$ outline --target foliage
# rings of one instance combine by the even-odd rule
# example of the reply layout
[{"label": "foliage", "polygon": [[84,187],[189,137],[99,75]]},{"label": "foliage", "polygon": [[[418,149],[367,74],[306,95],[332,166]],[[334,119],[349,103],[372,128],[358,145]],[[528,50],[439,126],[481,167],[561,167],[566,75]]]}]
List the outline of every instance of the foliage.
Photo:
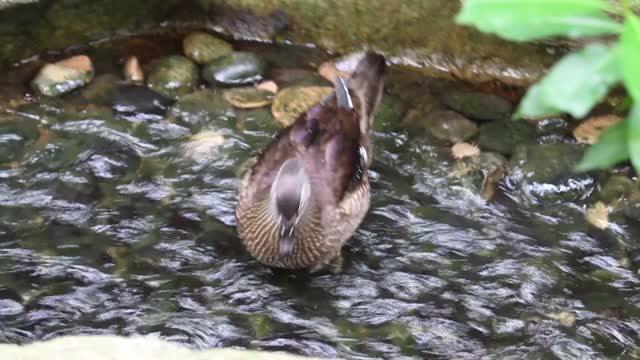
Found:
[{"label": "foliage", "polygon": [[626,120],[605,131],[585,155],[577,170],[582,171],[608,168],[622,161],[630,159],[636,171],[640,173],[640,18],[632,12],[635,7],[640,6],[640,0],[623,0],[619,3],[602,0],[465,0],[456,20],[459,24],[472,25],[484,32],[492,33],[512,41],[529,41],[552,37],[580,38],[598,36],[611,36],[614,40],[607,43],[591,42],[582,49],[567,55],[555,64],[539,82],[530,88],[513,116],[517,118],[536,118],[567,113],[577,118],[582,118],[616,86],[623,84],[629,96],[630,110]]}]

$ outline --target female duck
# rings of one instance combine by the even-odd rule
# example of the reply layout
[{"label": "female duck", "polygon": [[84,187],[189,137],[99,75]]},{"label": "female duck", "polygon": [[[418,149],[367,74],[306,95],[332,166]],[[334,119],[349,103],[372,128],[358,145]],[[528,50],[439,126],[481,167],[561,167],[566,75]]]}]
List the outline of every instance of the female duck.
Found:
[{"label": "female duck", "polygon": [[365,216],[370,206],[370,189],[367,172],[372,160],[370,136],[374,113],[382,97],[385,60],[383,56],[373,53],[366,53],[360,61],[351,77],[346,81],[338,77],[335,84],[335,93],[306,111],[290,127],[283,129],[261,155],[255,165],[247,172],[241,184],[236,211],[239,235],[242,242],[250,254],[264,264],[275,267],[316,271],[339,259],[342,246],[353,234]]}]

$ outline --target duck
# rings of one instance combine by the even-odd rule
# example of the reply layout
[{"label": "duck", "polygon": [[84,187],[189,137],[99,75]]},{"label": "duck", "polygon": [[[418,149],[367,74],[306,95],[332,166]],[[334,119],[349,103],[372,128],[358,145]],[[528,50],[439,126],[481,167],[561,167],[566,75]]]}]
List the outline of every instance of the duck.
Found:
[{"label": "duck", "polygon": [[333,92],[298,116],[290,126],[283,128],[263,150],[254,164],[244,175],[240,183],[236,207],[237,230],[241,243],[252,257],[270,267],[294,270],[305,269],[312,273],[327,268],[335,272],[341,272],[343,246],[353,235],[369,211],[371,200],[371,189],[367,172],[372,163],[371,135],[374,116],[383,96],[386,61],[383,55],[370,51],[366,51],[349,77],[335,77]]}]

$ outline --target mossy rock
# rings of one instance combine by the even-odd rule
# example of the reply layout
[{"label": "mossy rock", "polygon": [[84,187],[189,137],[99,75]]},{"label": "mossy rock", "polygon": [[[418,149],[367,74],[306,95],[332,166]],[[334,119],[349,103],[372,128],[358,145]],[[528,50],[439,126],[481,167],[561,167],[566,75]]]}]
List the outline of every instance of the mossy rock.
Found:
[{"label": "mossy rock", "polygon": [[522,121],[503,120],[488,123],[481,126],[476,141],[478,146],[484,150],[495,151],[505,155],[511,155],[514,148],[518,145],[535,143],[536,137],[535,129],[530,126],[526,123]]},{"label": "mossy rock", "polygon": [[486,121],[493,120],[500,120],[507,119],[513,110],[513,106],[506,100],[495,95],[478,92],[452,91],[445,94],[442,99],[443,103],[451,109],[461,113],[470,118],[476,120],[482,120]]},{"label": "mossy rock", "polygon": [[180,124],[190,128],[193,131],[197,131],[205,127],[212,127],[216,129],[231,128],[230,120],[235,118],[235,113],[231,105],[227,103],[221,95],[213,90],[205,89],[186,95],[181,98],[171,107],[170,112],[171,116]]},{"label": "mossy rock", "polygon": [[167,97],[175,99],[192,92],[198,83],[199,79],[198,68],[192,61],[185,57],[174,55],[157,60],[153,65],[147,80],[147,86],[152,90]]},{"label": "mossy rock", "polygon": [[229,54],[233,51],[231,44],[210,34],[202,32],[194,32],[185,37],[183,41],[183,49],[184,55],[199,64],[206,64]]}]

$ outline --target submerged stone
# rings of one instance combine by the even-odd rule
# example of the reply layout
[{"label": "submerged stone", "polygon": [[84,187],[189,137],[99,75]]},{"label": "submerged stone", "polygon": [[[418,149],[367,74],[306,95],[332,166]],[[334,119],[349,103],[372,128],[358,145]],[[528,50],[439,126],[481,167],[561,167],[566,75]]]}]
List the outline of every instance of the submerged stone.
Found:
[{"label": "submerged stone", "polygon": [[476,124],[463,116],[455,112],[446,110],[442,110],[424,113],[419,111],[410,111],[402,122],[410,129],[418,129],[439,140],[454,144],[455,143],[463,142],[473,137],[478,132],[478,128]]},{"label": "submerged stone", "polygon": [[210,63],[203,68],[202,73],[203,78],[209,83],[213,85],[217,84],[228,85],[243,85],[260,82],[264,77],[268,67],[266,62],[254,54],[246,52],[234,52]]},{"label": "submerged stone", "polygon": [[190,60],[182,56],[168,56],[157,61],[153,66],[149,74],[147,81],[147,86],[151,89],[165,96],[176,99],[193,91],[199,80],[197,66]]},{"label": "submerged stone", "polygon": [[465,115],[474,120],[498,120],[508,118],[514,108],[509,102],[502,98],[494,95],[478,92],[452,91],[445,94],[442,99],[443,103],[450,108]]},{"label": "submerged stone", "polygon": [[631,179],[624,175],[614,174],[609,177],[604,183],[601,187],[599,193],[598,198],[606,203],[611,203],[620,200],[625,197],[629,194],[636,188],[636,184]]},{"label": "submerged stone", "polygon": [[502,120],[504,121],[496,121],[485,124],[481,126],[476,141],[480,148],[491,151],[495,151],[505,155],[510,155],[513,151],[514,147],[521,144],[527,144],[534,143],[536,139],[535,129],[523,121]]},{"label": "submerged stone", "polygon": [[31,83],[32,87],[41,95],[53,97],[61,95],[69,92],[85,85],[91,81],[94,75],[93,65],[90,59],[86,56],[77,56],[52,64],[47,64],[41,68],[38,74]]},{"label": "submerged stone", "polygon": [[232,105],[237,108],[248,109],[263,107],[271,104],[273,95],[270,91],[264,90],[260,90],[254,87],[246,87],[244,88],[236,88],[225,90],[223,94],[224,98]]},{"label": "submerged stone", "polygon": [[214,36],[204,32],[194,32],[185,37],[183,41],[183,48],[184,54],[198,64],[206,64],[226,55],[230,54],[233,50],[231,44]]},{"label": "submerged stone", "polygon": [[510,193],[525,204],[552,204],[564,202],[574,202],[583,200],[590,196],[595,187],[595,179],[588,174],[574,172],[575,167],[583,157],[585,147],[577,144],[533,144],[516,146],[509,165],[509,173],[506,179],[506,186]]},{"label": "submerged stone", "polygon": [[195,132],[205,126],[212,126],[218,129],[225,128],[231,128],[229,120],[235,117],[234,109],[226,102],[222,96],[214,91],[208,90],[200,90],[182,97],[174,104],[170,110],[170,114],[180,124],[190,128]]},{"label": "submerged stone", "polygon": [[166,113],[173,101],[173,100],[163,95],[149,89],[145,87],[133,85],[122,85],[117,87],[113,90],[112,103],[113,108],[117,113],[130,114],[152,114],[161,115]]},{"label": "submerged stone", "polygon": [[80,96],[89,103],[97,105],[101,105],[110,106],[112,103],[114,89],[120,85],[121,79],[113,74],[103,74],[95,77],[94,80],[80,91]]}]

